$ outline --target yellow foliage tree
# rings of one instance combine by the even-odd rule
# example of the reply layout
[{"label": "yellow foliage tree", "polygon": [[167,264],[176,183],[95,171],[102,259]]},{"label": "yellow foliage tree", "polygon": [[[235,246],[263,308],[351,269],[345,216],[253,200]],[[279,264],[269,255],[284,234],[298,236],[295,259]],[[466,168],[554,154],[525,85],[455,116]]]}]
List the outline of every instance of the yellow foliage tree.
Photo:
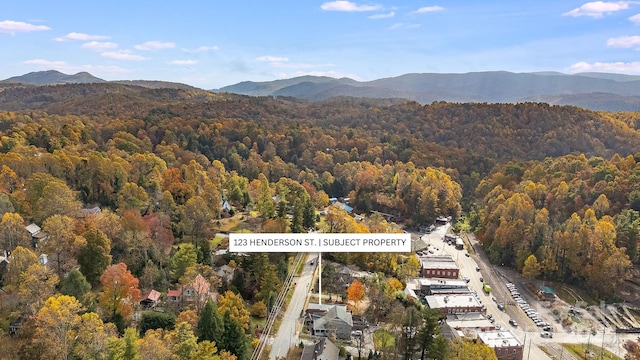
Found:
[{"label": "yellow foliage tree", "polygon": [[249,311],[245,308],[243,299],[238,295],[231,291],[227,291],[222,295],[220,296],[218,304],[219,314],[224,315],[227,311],[231,318],[237,321],[241,325],[244,330],[248,329],[250,315]]}]

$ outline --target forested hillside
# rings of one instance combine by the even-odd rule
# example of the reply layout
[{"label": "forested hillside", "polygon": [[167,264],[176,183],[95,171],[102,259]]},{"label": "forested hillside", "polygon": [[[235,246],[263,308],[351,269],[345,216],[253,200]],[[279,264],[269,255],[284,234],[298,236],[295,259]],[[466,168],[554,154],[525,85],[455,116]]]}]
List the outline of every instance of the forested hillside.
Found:
[{"label": "forested hillside", "polygon": [[[264,317],[281,288],[290,260],[285,253],[213,260],[209,255],[222,221],[241,211],[253,225],[252,230],[267,232],[303,232],[323,225],[330,232],[388,232],[396,229],[380,216],[371,216],[367,223],[357,222],[342,210],[330,206],[320,226],[316,212],[327,205],[330,197],[349,197],[356,212],[383,211],[408,226],[431,223],[440,215],[469,218],[493,261],[514,266],[528,276],[579,282],[601,297],[610,296],[638,259],[637,244],[640,221],[640,137],[637,113],[604,113],[536,103],[512,104],[464,104],[436,103],[425,106],[412,102],[339,98],[317,103],[288,98],[250,97],[193,90],[153,89],[110,83],[8,88],[0,91],[0,249],[12,252],[2,278],[9,304],[0,321],[2,331],[15,323],[27,324],[12,348],[20,359],[38,358],[45,349],[88,359],[105,348],[113,355],[138,336],[125,329],[134,321],[130,304],[140,299],[142,291],[156,289],[165,294],[202,278],[218,296],[216,308],[206,310],[204,301],[185,309],[176,306],[168,310],[175,317],[161,320],[163,329],[139,333],[146,352],[161,344],[171,352],[204,333],[198,321],[222,321],[224,329],[243,335],[238,342],[215,333],[210,339],[217,344],[219,359],[248,358],[247,350],[256,335],[249,330],[250,319]],[[383,273],[399,283],[418,272],[416,258],[400,254],[359,254],[337,260],[354,263],[366,270]],[[59,308],[69,312],[70,326],[79,334],[96,333],[96,338],[82,338],[72,346],[43,335],[58,325],[47,322]],[[35,222],[50,237],[36,248],[24,226]],[[231,279],[222,279],[213,269],[216,264],[236,269]],[[208,351],[205,337],[189,354]],[[102,208],[101,216],[88,216],[79,209]],[[49,267],[39,265],[38,254],[48,253]],[[122,293],[118,285],[124,282],[137,291]],[[193,325],[183,329],[182,321]]]}]

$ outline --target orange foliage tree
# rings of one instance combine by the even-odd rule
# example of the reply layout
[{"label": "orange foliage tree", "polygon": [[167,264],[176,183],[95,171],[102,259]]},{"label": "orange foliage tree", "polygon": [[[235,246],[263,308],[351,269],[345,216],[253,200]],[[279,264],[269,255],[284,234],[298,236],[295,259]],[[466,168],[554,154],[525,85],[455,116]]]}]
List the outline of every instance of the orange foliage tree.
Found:
[{"label": "orange foliage tree", "polygon": [[124,263],[119,263],[108,267],[101,276],[100,279],[103,289],[99,296],[99,306],[106,318],[115,319],[118,315],[126,320],[130,319],[133,312],[133,305],[141,298],[141,293],[138,287],[138,279],[131,274]]},{"label": "orange foliage tree", "polygon": [[360,281],[356,279],[350,285],[347,290],[347,303],[352,302],[355,309],[358,310],[358,304],[363,298],[365,293],[364,286]]}]

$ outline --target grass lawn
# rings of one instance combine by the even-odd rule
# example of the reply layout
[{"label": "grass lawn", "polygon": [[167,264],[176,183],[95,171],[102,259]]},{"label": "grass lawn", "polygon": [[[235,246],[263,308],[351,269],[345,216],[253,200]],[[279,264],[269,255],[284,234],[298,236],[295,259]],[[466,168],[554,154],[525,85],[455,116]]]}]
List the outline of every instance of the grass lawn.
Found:
[{"label": "grass lawn", "polygon": [[263,329],[266,323],[266,318],[258,318],[251,316],[249,322],[249,329],[252,334],[256,326],[257,326],[261,329]]},{"label": "grass lawn", "polygon": [[238,213],[231,217],[218,220],[219,224],[219,231],[224,232],[229,232],[237,230],[238,227],[241,227],[241,224],[245,222],[246,216],[240,213]]},{"label": "grass lawn", "polygon": [[623,359],[611,353],[607,350],[595,345],[591,344],[588,348],[589,349],[587,352],[587,344],[562,344],[564,348],[568,351],[575,357],[582,360],[593,359],[616,360],[621,360]]}]

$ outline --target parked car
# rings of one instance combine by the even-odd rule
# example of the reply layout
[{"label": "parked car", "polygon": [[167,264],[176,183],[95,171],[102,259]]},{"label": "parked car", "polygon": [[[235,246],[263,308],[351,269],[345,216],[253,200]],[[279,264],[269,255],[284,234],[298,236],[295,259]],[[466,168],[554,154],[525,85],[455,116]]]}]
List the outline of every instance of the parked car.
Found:
[{"label": "parked car", "polygon": [[543,327],[543,330],[549,332],[551,332],[553,330],[551,326],[549,325],[547,325]]},{"label": "parked car", "polygon": [[553,338],[552,333],[551,333],[547,331],[543,331],[541,334],[541,337],[546,338]]}]

